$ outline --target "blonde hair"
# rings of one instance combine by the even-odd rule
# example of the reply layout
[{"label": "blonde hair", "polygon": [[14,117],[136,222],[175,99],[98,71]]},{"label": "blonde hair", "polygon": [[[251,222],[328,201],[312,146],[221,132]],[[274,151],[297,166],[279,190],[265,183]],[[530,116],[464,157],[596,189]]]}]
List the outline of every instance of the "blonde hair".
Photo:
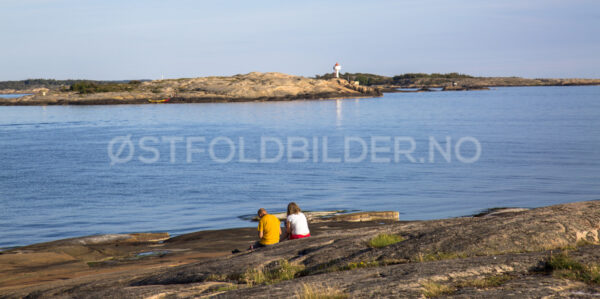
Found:
[{"label": "blonde hair", "polygon": [[292,214],[297,214],[301,212],[301,210],[298,205],[294,202],[290,202],[288,205],[287,210],[287,214],[288,216]]}]

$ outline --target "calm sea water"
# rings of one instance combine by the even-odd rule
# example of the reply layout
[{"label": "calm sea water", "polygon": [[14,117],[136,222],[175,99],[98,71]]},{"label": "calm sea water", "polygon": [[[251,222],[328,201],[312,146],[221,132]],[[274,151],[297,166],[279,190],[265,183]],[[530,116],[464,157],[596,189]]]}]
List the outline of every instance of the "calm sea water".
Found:
[{"label": "calm sea water", "polygon": [[4,99],[6,99],[22,97],[23,96],[28,95],[30,94],[0,94],[0,99],[6,98]]},{"label": "calm sea water", "polygon": [[[386,94],[384,98],[263,103],[92,106],[0,107],[0,248],[92,234],[161,231],[179,234],[200,230],[255,225],[237,217],[254,213],[260,206],[272,211],[283,211],[289,201],[295,201],[305,210],[398,210],[402,219],[429,219],[467,215],[492,207],[533,207],[577,201],[600,199],[600,86],[582,87],[552,87],[500,88],[488,91]],[[396,164],[391,153],[377,153],[378,157],[392,157],[392,163],[372,162],[371,151],[360,163],[323,163],[322,154],[322,136],[327,136],[331,158],[343,157],[344,136],[362,137],[369,146],[373,136],[405,136],[415,140],[415,164],[402,157]],[[317,138],[319,161],[291,163],[285,155],[278,163],[246,163],[239,160],[240,137],[244,138],[244,155],[249,159],[260,157],[260,136],[280,138],[284,144],[289,136],[305,138],[310,142],[308,150],[312,156],[313,137]],[[436,151],[434,163],[428,159],[430,136],[444,146],[446,136],[451,137],[452,147],[460,137],[473,136],[481,145],[481,156],[476,163],[461,163],[453,152],[449,163]],[[111,164],[108,143],[117,136],[128,136],[133,142],[135,154],[130,162]],[[208,156],[209,142],[220,136],[232,140],[236,149],[230,163],[219,163]],[[192,137],[204,137],[206,142],[193,142],[193,148],[205,149],[204,153],[192,153],[192,161],[188,163],[186,141]],[[153,145],[160,158],[154,163],[142,163],[139,158],[154,158],[154,152],[141,149],[138,140],[147,136],[146,145]],[[227,157],[230,147],[224,142],[218,142],[213,151],[219,160]],[[118,158],[127,157],[129,148],[116,141],[112,153],[123,148]],[[471,157],[476,149],[472,142],[464,142],[463,155]],[[163,137],[183,139],[174,143],[175,156],[171,158],[170,143]],[[349,153],[360,156],[360,147],[355,142]],[[266,155],[272,158],[277,152],[267,146]],[[391,146],[379,141],[379,147]]]}]

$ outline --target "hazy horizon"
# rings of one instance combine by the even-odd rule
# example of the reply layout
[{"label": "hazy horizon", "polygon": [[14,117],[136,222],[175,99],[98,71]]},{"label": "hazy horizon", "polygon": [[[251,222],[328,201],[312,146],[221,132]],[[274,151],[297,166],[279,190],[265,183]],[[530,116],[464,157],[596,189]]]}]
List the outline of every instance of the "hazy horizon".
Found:
[{"label": "hazy horizon", "polygon": [[285,3],[270,1],[255,3],[236,1],[224,3],[200,3],[196,1],[131,1],[124,3],[117,1],[33,0],[7,0],[0,3],[0,25],[3,29],[3,45],[0,49],[0,81],[37,78],[108,80],[148,79],[230,75],[252,72],[278,72],[306,76],[330,72],[334,62],[340,62],[343,72],[360,72],[391,76],[406,73],[440,73],[457,72],[477,76],[516,76],[530,78],[600,78],[600,3],[593,1],[504,1],[500,3],[482,3],[478,1],[374,1],[370,2],[348,1]]}]

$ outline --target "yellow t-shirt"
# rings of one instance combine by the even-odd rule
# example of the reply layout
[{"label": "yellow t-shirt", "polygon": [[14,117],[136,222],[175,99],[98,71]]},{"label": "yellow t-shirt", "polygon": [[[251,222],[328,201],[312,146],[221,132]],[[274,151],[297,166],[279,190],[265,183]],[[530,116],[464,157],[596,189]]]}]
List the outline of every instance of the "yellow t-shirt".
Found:
[{"label": "yellow t-shirt", "polygon": [[280,222],[278,218],[269,214],[267,214],[260,218],[258,226],[258,231],[263,231],[263,236],[259,242],[264,245],[268,245],[275,244],[279,242],[280,234]]}]

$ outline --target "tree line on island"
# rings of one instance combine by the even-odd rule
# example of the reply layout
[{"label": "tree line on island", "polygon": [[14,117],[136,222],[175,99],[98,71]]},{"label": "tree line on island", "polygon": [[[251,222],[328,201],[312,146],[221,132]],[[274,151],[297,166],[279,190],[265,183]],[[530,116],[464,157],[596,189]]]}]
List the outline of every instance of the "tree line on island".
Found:
[{"label": "tree line on island", "polygon": [[[429,84],[442,84],[447,82],[450,80],[470,78],[476,78],[469,75],[453,72],[451,73],[433,73],[429,74],[425,73],[407,73],[400,75],[392,76],[392,77],[366,73],[341,73],[340,78],[346,79],[349,81],[358,81],[360,85],[372,86],[373,85],[409,85],[414,83],[418,80],[422,81],[425,80]],[[327,73],[323,75],[316,75],[315,79],[330,79],[336,76],[332,73]]]},{"label": "tree line on island", "polygon": [[82,93],[104,92],[113,91],[122,91],[133,90],[132,87],[146,80],[122,80],[118,81],[94,80],[76,80],[70,79],[66,80],[44,79],[25,79],[27,80],[11,81],[0,81],[0,90],[6,89],[11,90],[30,90],[38,88],[44,88],[67,91],[76,91]]}]

